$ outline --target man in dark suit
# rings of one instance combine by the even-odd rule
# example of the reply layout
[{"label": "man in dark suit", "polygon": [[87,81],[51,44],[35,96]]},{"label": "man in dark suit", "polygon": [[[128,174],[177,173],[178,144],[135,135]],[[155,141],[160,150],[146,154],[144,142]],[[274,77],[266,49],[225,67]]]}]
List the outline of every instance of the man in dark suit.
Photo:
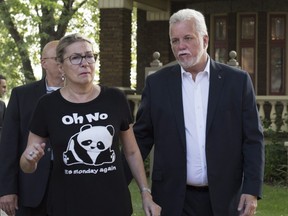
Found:
[{"label": "man in dark suit", "polygon": [[1,134],[3,125],[4,117],[6,110],[6,105],[4,101],[2,99],[6,93],[7,89],[7,86],[6,77],[2,75],[0,75],[0,99],[1,97],[0,102],[0,140],[1,138]]},{"label": "man in dark suit", "polygon": [[258,113],[253,87],[248,73],[213,61],[207,53],[209,39],[204,17],[200,12],[190,9],[183,9],[171,16],[169,32],[171,47],[178,64],[164,68],[147,77],[134,128],[135,135],[143,157],[145,160],[154,145],[154,160],[152,174],[152,192],[154,201],[162,207],[161,216],[251,216],[256,212],[257,200],[261,197],[262,189],[264,158],[264,150],[262,128]]},{"label": "man in dark suit", "polygon": [[12,89],[11,96],[7,108],[4,122],[0,147],[0,208],[5,211],[8,215],[25,216],[46,216],[46,195],[51,166],[52,152],[49,144],[46,148],[44,157],[38,165],[39,169],[33,174],[26,174],[21,171],[19,165],[20,157],[26,147],[29,129],[29,122],[39,98],[43,95],[57,89],[63,85],[63,80],[57,66],[56,57],[56,48],[59,41],[51,41],[43,48],[41,60],[41,64],[45,72],[45,78],[39,81]]}]

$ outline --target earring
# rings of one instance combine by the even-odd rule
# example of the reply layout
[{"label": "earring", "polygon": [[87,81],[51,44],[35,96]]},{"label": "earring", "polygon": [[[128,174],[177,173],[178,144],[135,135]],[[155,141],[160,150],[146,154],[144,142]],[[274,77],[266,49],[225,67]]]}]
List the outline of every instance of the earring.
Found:
[{"label": "earring", "polygon": [[61,77],[62,82],[63,81],[65,80],[65,76],[63,74]]}]

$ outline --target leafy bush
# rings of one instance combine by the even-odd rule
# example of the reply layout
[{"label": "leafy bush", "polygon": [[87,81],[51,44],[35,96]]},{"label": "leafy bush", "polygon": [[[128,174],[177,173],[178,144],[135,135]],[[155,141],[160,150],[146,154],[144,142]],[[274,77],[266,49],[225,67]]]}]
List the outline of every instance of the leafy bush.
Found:
[{"label": "leafy bush", "polygon": [[283,143],[284,143],[282,134],[276,132],[270,131],[266,134],[267,141],[268,140],[270,140],[270,143],[267,143],[265,147],[265,165],[264,180],[266,183],[279,184],[287,184],[288,172],[287,167],[287,150]]}]

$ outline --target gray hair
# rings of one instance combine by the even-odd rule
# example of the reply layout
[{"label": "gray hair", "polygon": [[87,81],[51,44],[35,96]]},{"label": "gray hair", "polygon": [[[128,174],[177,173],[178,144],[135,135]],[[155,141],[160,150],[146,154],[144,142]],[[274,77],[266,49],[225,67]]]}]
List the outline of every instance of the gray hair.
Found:
[{"label": "gray hair", "polygon": [[70,34],[65,36],[61,38],[58,45],[56,49],[56,54],[57,60],[61,63],[63,63],[64,55],[66,52],[66,47],[67,47],[72,44],[76,42],[87,42],[93,45],[91,41],[87,38],[78,33],[73,33],[75,34]]},{"label": "gray hair", "polygon": [[200,12],[193,9],[183,9],[176,12],[170,17],[169,23],[170,27],[171,25],[181,21],[192,20],[194,21],[197,32],[199,32],[200,35],[205,36],[203,35],[208,35],[207,27],[205,22],[205,18],[203,14]]}]

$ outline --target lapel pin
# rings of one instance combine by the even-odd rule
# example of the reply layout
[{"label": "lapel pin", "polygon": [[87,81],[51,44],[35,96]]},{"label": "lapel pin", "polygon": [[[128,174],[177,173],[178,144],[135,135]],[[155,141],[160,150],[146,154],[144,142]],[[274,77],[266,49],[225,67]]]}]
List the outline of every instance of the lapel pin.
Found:
[{"label": "lapel pin", "polygon": [[221,75],[218,75],[218,78],[221,79],[222,78]]}]

